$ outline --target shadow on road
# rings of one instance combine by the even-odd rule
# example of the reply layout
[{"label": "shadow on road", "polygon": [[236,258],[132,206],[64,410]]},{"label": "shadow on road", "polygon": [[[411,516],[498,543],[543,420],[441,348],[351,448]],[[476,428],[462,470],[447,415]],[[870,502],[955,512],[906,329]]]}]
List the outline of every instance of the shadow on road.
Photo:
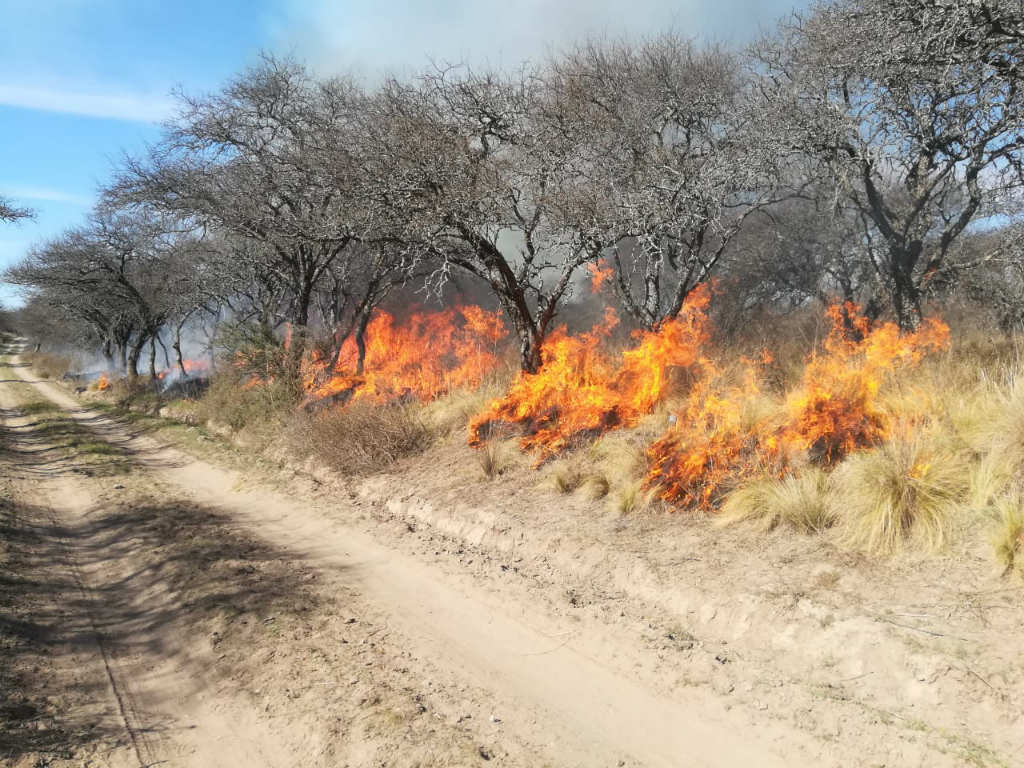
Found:
[{"label": "shadow on road", "polygon": [[[140,448],[136,439],[156,430],[155,426],[124,423],[86,409],[62,410],[47,403],[13,408],[0,408],[0,423],[9,423],[13,419],[32,419],[10,430],[9,439],[0,442],[0,457],[9,460],[22,472],[30,475],[55,476],[65,474],[82,474],[92,476],[107,476],[129,471],[138,466],[155,469],[177,467],[182,463],[159,455],[157,451]],[[100,461],[83,461],[83,459],[104,459]]]},{"label": "shadow on road", "polygon": [[[59,525],[51,509],[0,501],[0,762],[30,755],[66,756],[104,744],[125,744],[128,735],[108,703],[105,716],[96,703],[111,701],[99,646],[112,658],[170,660],[187,671],[194,690],[173,690],[173,696],[187,695],[219,674],[230,674],[250,662],[246,650],[254,634],[273,631],[269,621],[308,616],[320,603],[308,583],[310,576],[296,557],[243,535],[218,511],[194,505],[159,500],[95,507],[77,521]],[[188,726],[164,719],[157,710],[136,713],[143,736]],[[234,652],[202,657],[218,661],[196,662],[195,643],[218,645]]]}]

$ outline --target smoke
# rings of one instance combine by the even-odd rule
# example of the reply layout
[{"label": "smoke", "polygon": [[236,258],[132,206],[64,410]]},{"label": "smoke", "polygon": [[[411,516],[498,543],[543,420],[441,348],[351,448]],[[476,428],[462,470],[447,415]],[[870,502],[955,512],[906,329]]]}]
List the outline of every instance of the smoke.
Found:
[{"label": "smoke", "polygon": [[269,24],[281,47],[297,51],[316,69],[331,74],[351,71],[373,81],[386,74],[406,76],[421,70],[429,59],[505,68],[517,66],[523,60],[540,61],[549,53],[588,36],[639,37],[673,29],[685,35],[726,43],[743,44],[797,6],[807,6],[806,0],[722,0],[713,4],[696,0],[523,0],[516,2],[488,2],[484,0],[451,0],[384,3],[367,0],[339,3],[328,0],[291,0]]}]

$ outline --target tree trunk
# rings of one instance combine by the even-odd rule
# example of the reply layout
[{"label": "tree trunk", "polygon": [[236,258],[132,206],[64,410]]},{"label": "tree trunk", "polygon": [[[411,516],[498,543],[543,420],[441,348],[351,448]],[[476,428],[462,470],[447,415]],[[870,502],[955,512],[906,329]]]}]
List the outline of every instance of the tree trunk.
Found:
[{"label": "tree trunk", "polygon": [[115,362],[114,347],[113,342],[109,339],[105,339],[102,346],[102,352],[106,365],[106,370],[110,371],[114,368]]},{"label": "tree trunk", "polygon": [[918,243],[913,243],[908,247],[893,246],[890,250],[893,307],[897,322],[901,333],[913,333],[921,323],[922,315],[920,290],[914,279],[913,272],[918,260],[922,245]]},{"label": "tree trunk", "polygon": [[920,303],[920,295],[918,289],[909,281],[902,281],[896,284],[894,291],[894,308],[901,333],[911,333],[916,331],[922,319],[922,311]]},{"label": "tree trunk", "polygon": [[520,363],[522,372],[534,374],[540,370],[542,362],[541,355],[541,348],[543,340],[543,334],[538,333],[529,325],[524,324],[513,316],[513,324],[520,342]]},{"label": "tree trunk", "polygon": [[181,346],[181,325],[178,325],[175,330],[174,340],[172,345],[176,358],[176,363],[183,378],[187,377],[187,372],[184,365]]},{"label": "tree trunk", "polygon": [[134,343],[130,345],[127,362],[127,373],[132,381],[136,381],[139,375],[138,367],[142,352],[149,338],[143,335]]},{"label": "tree trunk", "polygon": [[150,338],[149,371],[150,382],[154,382],[157,380],[156,361],[156,340],[155,336]]},{"label": "tree trunk", "polygon": [[362,375],[364,371],[366,354],[366,332],[371,316],[371,312],[364,312],[360,318],[355,334],[355,338],[357,349],[357,358],[356,375]]}]

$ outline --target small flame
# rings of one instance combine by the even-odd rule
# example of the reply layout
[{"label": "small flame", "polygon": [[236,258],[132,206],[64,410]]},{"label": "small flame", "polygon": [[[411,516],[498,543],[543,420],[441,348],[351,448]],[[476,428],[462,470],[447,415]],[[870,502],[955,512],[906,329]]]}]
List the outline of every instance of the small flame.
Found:
[{"label": "small flame", "polygon": [[613,269],[610,265],[602,267],[595,263],[587,263],[587,269],[591,277],[591,288],[593,293],[598,293],[606,281],[610,279],[613,273]]},{"label": "small flame", "polygon": [[95,389],[98,391],[105,391],[109,389],[110,383],[106,372],[99,377],[96,383]]}]

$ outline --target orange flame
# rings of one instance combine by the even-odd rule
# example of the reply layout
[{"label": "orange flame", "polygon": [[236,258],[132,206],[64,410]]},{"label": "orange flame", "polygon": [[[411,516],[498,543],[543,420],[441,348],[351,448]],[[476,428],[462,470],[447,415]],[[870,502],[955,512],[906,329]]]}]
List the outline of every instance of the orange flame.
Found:
[{"label": "orange flame", "polygon": [[759,473],[781,474],[798,452],[820,464],[833,464],[851,452],[868,447],[891,435],[894,418],[881,407],[877,395],[886,378],[897,369],[917,365],[926,353],[944,348],[949,342],[949,328],[939,320],[926,320],[916,332],[901,336],[895,324],[885,323],[872,328],[855,304],[830,306],[827,313],[832,325],[822,353],[809,355],[800,385],[787,397],[780,423],[749,417],[748,404],[759,395],[755,370],[749,363],[743,387],[725,387],[710,364],[703,379],[692,389],[686,405],[676,417],[676,422],[649,450],[648,487],[657,487],[660,497],[678,505],[710,508],[723,490]]},{"label": "orange flame", "polygon": [[609,266],[602,267],[595,263],[587,263],[587,269],[591,276],[591,289],[593,293],[598,293],[606,281],[610,279],[613,273],[613,268]]},{"label": "orange flame", "polygon": [[784,438],[811,453],[812,457],[826,463],[833,463],[852,451],[875,443],[890,434],[892,418],[879,407],[877,396],[886,376],[897,368],[916,366],[927,352],[941,350],[949,345],[949,327],[937,319],[926,319],[914,333],[902,335],[894,323],[885,323],[872,328],[858,306],[849,303],[830,307],[826,312],[833,325],[824,343],[824,354],[811,356],[806,364],[801,387],[788,398],[789,423]]},{"label": "orange flame", "polygon": [[99,377],[96,383],[95,389],[98,391],[105,391],[109,389],[110,383],[106,372]]},{"label": "orange flame", "polygon": [[691,294],[679,315],[666,323],[657,332],[641,331],[634,333],[635,346],[623,353],[619,362],[602,350],[602,345],[619,321],[615,312],[609,308],[602,323],[587,333],[571,337],[563,326],[551,334],[541,348],[542,365],[538,373],[522,373],[504,397],[494,401],[470,423],[469,444],[479,445],[492,424],[502,422],[524,426],[527,434],[520,442],[523,450],[539,450],[538,464],[561,452],[580,439],[620,427],[631,426],[655,407],[665,396],[674,370],[691,367],[698,360],[699,351],[708,338],[706,311],[711,292],[703,286]]},{"label": "orange flame", "polygon": [[366,354],[363,374],[356,375],[358,352],[355,340],[349,337],[343,344],[339,360],[333,371],[328,371],[328,363],[320,353],[313,354],[304,365],[304,384],[311,400],[337,395],[383,403],[404,399],[430,400],[455,389],[477,387],[499,364],[497,348],[507,332],[499,315],[476,306],[460,306],[435,312],[416,312],[400,324],[387,312],[377,312],[368,326],[366,334]]},{"label": "orange flame", "polygon": [[702,376],[695,383],[683,408],[675,414],[674,424],[649,449],[648,487],[656,487],[661,498],[679,505],[709,507],[723,486],[785,463],[780,440],[764,424],[751,423],[752,406],[760,394],[757,370],[750,361],[743,360],[742,385],[731,384],[728,376],[706,359],[702,361]]},{"label": "orange flame", "polygon": [[[184,358],[182,361],[182,365],[187,376],[192,376],[197,373],[203,373],[209,371],[210,367],[209,361]],[[169,376],[173,376],[180,372],[176,365],[174,368],[168,368],[157,372],[157,379],[164,382]]]}]

